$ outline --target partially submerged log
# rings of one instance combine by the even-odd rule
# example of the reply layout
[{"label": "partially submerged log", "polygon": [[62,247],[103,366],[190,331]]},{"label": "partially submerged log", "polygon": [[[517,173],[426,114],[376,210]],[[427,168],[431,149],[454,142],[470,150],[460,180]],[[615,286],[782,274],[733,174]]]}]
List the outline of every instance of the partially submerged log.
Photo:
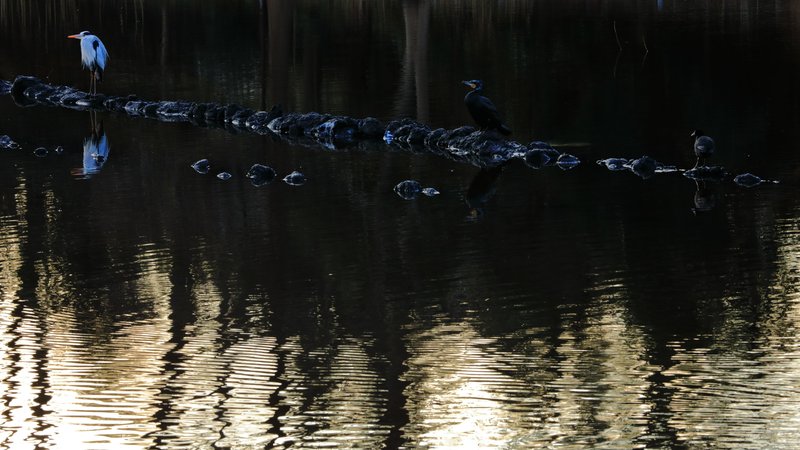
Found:
[{"label": "partially submerged log", "polygon": [[[201,103],[181,100],[171,101],[150,101],[140,99],[134,95],[120,96],[92,95],[71,87],[50,85],[35,77],[19,75],[12,83],[0,81],[0,94],[10,93],[19,106],[45,105],[62,107],[79,110],[108,111],[135,117],[143,117],[166,122],[187,122],[199,126],[215,126],[261,134],[276,135],[288,141],[303,143],[312,142],[331,149],[351,147],[367,142],[377,145],[387,145],[411,151],[432,153],[482,168],[499,167],[513,159],[536,160],[542,163],[530,166],[538,168],[550,165],[559,165],[565,169],[573,167],[579,162],[574,156],[564,155],[545,143],[533,142],[527,146],[510,140],[492,131],[482,131],[466,126],[451,130],[439,129],[432,130],[429,126],[410,119],[397,120],[385,125],[375,118],[356,118],[312,112],[306,113],[284,113],[278,104],[269,111],[255,111],[236,104]],[[547,157],[526,157],[532,151]]]}]

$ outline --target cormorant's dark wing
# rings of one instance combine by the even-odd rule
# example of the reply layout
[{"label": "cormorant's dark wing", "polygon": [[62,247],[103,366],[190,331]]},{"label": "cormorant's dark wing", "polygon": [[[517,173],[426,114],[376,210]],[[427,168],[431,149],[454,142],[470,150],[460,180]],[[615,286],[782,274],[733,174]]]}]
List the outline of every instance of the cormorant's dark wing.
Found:
[{"label": "cormorant's dark wing", "polygon": [[481,96],[478,99],[477,105],[480,109],[483,116],[487,119],[493,119],[499,121],[499,113],[497,109],[493,103],[487,97]]},{"label": "cormorant's dark wing", "polygon": [[502,133],[507,135],[511,133],[511,129],[505,125],[495,105],[487,97],[480,96],[477,102],[481,111],[482,118],[483,120],[489,128],[494,128]]}]

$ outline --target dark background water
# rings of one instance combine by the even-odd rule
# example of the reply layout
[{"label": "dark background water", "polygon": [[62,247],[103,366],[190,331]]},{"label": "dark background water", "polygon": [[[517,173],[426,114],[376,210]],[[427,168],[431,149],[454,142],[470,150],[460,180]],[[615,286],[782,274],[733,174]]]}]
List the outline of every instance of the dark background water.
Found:
[{"label": "dark background water", "polygon": [[[317,446],[410,448],[663,447],[795,448],[800,442],[800,344],[800,248],[798,188],[800,6],[780,1],[691,2],[257,1],[205,2],[0,0],[0,80],[32,74],[52,83],[87,86],[77,44],[65,36],[87,28],[101,37],[112,55],[100,92],[145,98],[220,101],[261,109],[280,102],[287,111],[317,111],[386,120],[410,116],[439,128],[469,124],[460,79],[481,78],[520,142],[543,138],[580,157],[584,163],[572,171],[530,169],[521,163],[509,164],[483,198],[469,190],[478,169],[439,158],[378,146],[340,150],[291,145],[263,136],[100,113],[110,153],[98,173],[84,171],[84,140],[91,136],[90,113],[43,107],[22,108],[0,96],[0,132],[18,140],[23,149],[0,153],[0,445],[4,448],[54,447],[70,444],[84,448]],[[782,183],[746,189],[727,182],[698,186],[678,173],[645,179],[596,167],[597,158],[648,156],[686,168],[694,163],[689,132],[698,126],[716,139],[715,162],[735,173],[751,172]],[[256,188],[242,175],[255,162],[270,164],[282,175],[300,168],[310,180],[299,188],[277,182]],[[404,201],[393,193],[393,185],[409,177],[440,190],[440,197]],[[235,176],[227,182],[197,174],[187,166],[202,157]],[[40,145],[52,150],[42,159],[32,153]],[[696,200],[712,205],[709,211],[696,211]]]}]

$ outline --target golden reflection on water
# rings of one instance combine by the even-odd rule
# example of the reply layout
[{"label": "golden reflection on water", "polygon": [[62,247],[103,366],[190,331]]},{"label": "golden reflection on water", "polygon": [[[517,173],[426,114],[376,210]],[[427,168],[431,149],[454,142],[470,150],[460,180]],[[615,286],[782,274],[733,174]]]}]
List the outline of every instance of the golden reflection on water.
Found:
[{"label": "golden reflection on water", "polygon": [[[576,334],[572,314],[564,314],[563,330],[555,348],[542,338],[540,329],[523,330],[515,336],[482,337],[471,321],[442,321],[434,326],[409,333],[407,345],[409,352],[406,395],[410,422],[404,429],[410,440],[409,448],[506,448],[510,445],[522,448],[535,448],[543,446],[587,446],[607,442],[632,447],[637,439],[646,433],[647,414],[651,408],[645,394],[648,387],[647,377],[655,370],[640,358],[645,354],[643,333],[627,324],[620,310],[608,308],[602,296],[594,308],[590,308],[591,318]],[[502,341],[521,338],[521,342],[509,348]]]},{"label": "golden reflection on water", "polygon": [[755,441],[762,448],[795,448],[800,439],[800,343],[797,338],[800,325],[800,220],[790,218],[779,225],[781,244],[778,250],[775,278],[763,294],[762,317],[755,325],[757,330],[755,339],[750,338],[753,324],[734,315],[728,315],[708,346],[699,346],[693,341],[677,341],[670,344],[674,351],[674,365],[664,373],[672,378],[668,386],[675,391],[670,405],[675,412],[671,422],[681,440],[694,447],[711,445],[726,448],[751,447]]},{"label": "golden reflection on water", "polygon": [[403,429],[409,440],[408,448],[493,448],[514,440],[520,431],[536,425],[537,419],[517,413],[517,409],[526,410],[524,405],[542,403],[543,387],[529,386],[523,381],[508,375],[513,369],[503,357],[486,349],[492,346],[495,340],[482,338],[470,322],[442,322],[428,329],[416,330],[408,335],[406,346],[410,354],[407,361],[408,369],[403,378],[408,384],[405,394],[410,423]]},{"label": "golden reflection on water", "polygon": [[344,337],[330,346],[315,348],[305,348],[297,337],[289,340],[280,349],[286,354],[285,387],[280,393],[281,403],[288,408],[278,419],[282,436],[274,442],[277,446],[310,447],[380,448],[392,428],[380,422],[386,411],[386,392],[382,386],[382,378],[375,368],[375,359],[371,355],[371,339],[360,339],[349,337]]},{"label": "golden reflection on water", "polygon": [[[660,342],[632,317],[628,302],[633,296],[622,273],[605,278],[586,289],[587,303],[554,305],[556,319],[546,325],[491,328],[479,313],[458,317],[438,312],[415,311],[416,320],[402,328],[402,413],[390,410],[392,393],[385,378],[390,358],[372,333],[353,334],[335,320],[319,322],[320,337],[295,334],[280,337],[259,320],[271,314],[267,297],[248,297],[242,318],[229,310],[239,279],[214,277],[214,265],[199,256],[190,265],[197,278],[187,291],[186,311],[176,310],[173,253],[161,243],[139,244],[131,261],[122,261],[113,287],[138,300],[135,311],[115,314],[108,297],[92,309],[61,298],[73,292],[66,261],[47,247],[25,260],[26,226],[15,213],[0,216],[0,391],[3,401],[0,422],[0,449],[68,448],[295,447],[381,448],[395,433],[403,448],[487,448],[688,446],[792,448],[800,439],[800,249],[800,220],[777,221],[775,268],[760,289],[755,313],[738,297],[718,299],[723,306],[706,335],[672,337]],[[669,356],[654,364],[654,347],[665,346]],[[55,198],[42,196],[43,212],[57,209]],[[192,316],[185,323],[174,319],[180,312]],[[15,203],[22,209],[28,200],[23,196]],[[406,414],[400,423],[386,418]]]}]

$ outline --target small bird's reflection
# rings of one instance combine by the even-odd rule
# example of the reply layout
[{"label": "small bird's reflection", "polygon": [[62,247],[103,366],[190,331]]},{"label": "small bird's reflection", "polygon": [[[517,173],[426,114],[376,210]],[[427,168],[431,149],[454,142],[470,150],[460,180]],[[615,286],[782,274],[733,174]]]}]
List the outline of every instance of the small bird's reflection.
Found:
[{"label": "small bird's reflection", "polygon": [[484,216],[484,207],[488,201],[492,198],[496,190],[496,182],[502,171],[502,166],[488,169],[482,169],[476,175],[468,187],[465,200],[469,208],[469,212],[467,218],[469,220],[478,220]]},{"label": "small bird's reflection", "polygon": [[72,174],[77,177],[88,178],[99,172],[108,159],[109,151],[108,139],[105,133],[102,121],[96,122],[93,120],[91,135],[83,140],[83,167],[72,169]]},{"label": "small bird's reflection", "polygon": [[706,182],[701,180],[695,180],[696,188],[693,200],[694,204],[692,211],[695,215],[699,212],[707,212],[712,210],[716,205],[716,194],[713,189],[709,188]]}]

